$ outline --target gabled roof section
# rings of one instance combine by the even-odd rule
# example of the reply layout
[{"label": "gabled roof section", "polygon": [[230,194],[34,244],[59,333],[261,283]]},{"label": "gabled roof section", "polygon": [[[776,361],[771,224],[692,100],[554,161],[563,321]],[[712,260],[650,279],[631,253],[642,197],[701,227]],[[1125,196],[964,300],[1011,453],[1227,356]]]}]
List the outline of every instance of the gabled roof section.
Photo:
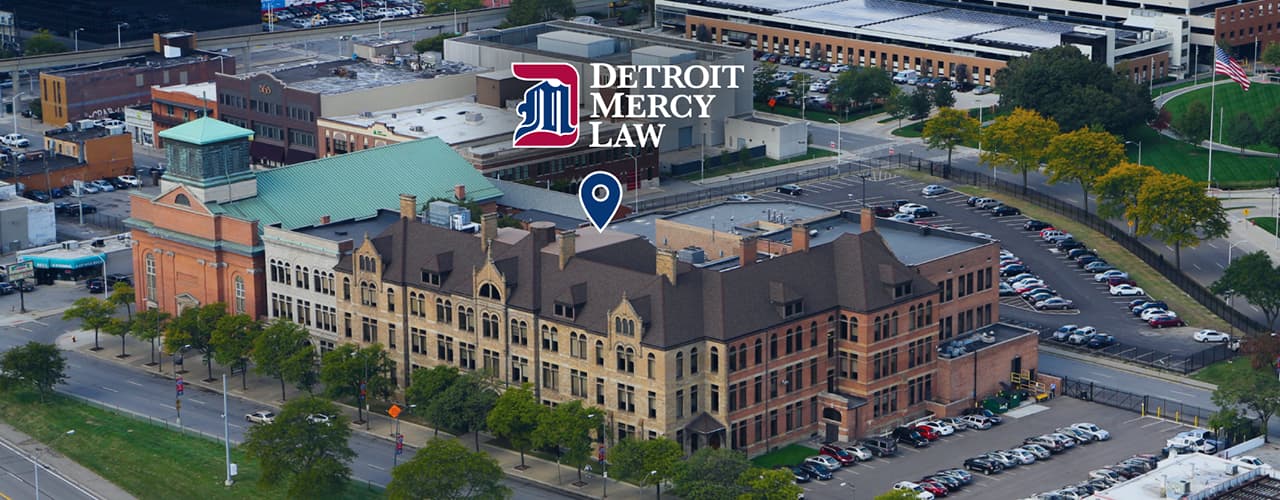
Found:
[{"label": "gabled roof section", "polygon": [[172,206],[190,210],[204,214],[212,214],[213,212],[208,208],[194,195],[189,191],[185,185],[177,184],[175,188],[152,198],[153,204],[158,204]]},{"label": "gabled roof section", "polygon": [[379,209],[399,209],[399,193],[414,194],[421,205],[434,198],[453,199],[455,185],[465,185],[468,201],[485,202],[498,198],[502,194],[487,178],[436,137],[394,144],[301,163],[257,173],[257,196],[227,203],[211,205],[211,210],[247,220],[259,220],[263,226],[277,224],[288,230],[312,225],[326,214],[334,221],[374,216]]},{"label": "gabled roof section", "polygon": [[254,135],[252,131],[209,117],[203,117],[160,132],[160,137],[167,140],[173,140],[198,145],[203,145],[250,137]]}]

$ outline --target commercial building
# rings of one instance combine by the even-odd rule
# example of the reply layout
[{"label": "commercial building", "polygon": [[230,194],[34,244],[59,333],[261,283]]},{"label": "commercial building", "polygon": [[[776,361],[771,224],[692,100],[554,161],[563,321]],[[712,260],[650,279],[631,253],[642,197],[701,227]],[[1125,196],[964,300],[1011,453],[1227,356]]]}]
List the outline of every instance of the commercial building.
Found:
[{"label": "commercial building", "polygon": [[267,225],[289,230],[313,226],[328,220],[343,221],[375,217],[388,203],[394,207],[396,193],[409,192],[425,200],[456,197],[493,211],[493,200],[501,194],[483,177],[440,141],[431,139],[395,145],[264,171],[250,169],[250,131],[205,116],[162,132],[168,167],[161,181],[161,194],[153,196],[131,193],[131,217],[125,221],[137,243],[134,262],[138,307],[158,308],[173,313],[199,304],[226,303],[231,313],[244,313],[259,319],[268,315],[266,283],[269,277],[262,236]]},{"label": "commercial building", "polygon": [[1259,52],[1270,44],[1280,42],[1280,10],[1274,1],[1261,0],[1233,4],[1216,8],[1210,18],[1213,22],[1213,31],[1218,39],[1231,46],[1244,46],[1243,53],[1252,55],[1252,59],[1257,59],[1254,49]]},{"label": "commercial building", "polygon": [[147,105],[129,107],[124,109],[124,118],[125,132],[131,136],[133,143],[149,147],[153,147],[155,142],[152,107]]},{"label": "commercial building", "polygon": [[152,86],[151,91],[151,104],[150,109],[153,137],[147,138],[147,144],[163,148],[163,139],[159,137],[160,132],[181,124],[206,116],[218,118],[217,86],[213,81],[187,84],[166,86]]},{"label": "commercial building", "polygon": [[13,184],[0,182],[0,254],[48,244],[56,241],[55,224],[55,215],[51,204],[36,202],[20,196]]},{"label": "commercial building", "polygon": [[[791,0],[761,4],[732,0],[700,1],[686,0],[659,0],[656,5],[659,24],[694,38],[701,31],[716,43],[852,66],[875,66],[891,72],[915,70],[926,76],[946,77],[982,85],[994,84],[994,75],[1012,59],[1043,49],[1069,43],[1095,60],[1111,66],[1126,66],[1137,80],[1157,79],[1185,66],[1189,55],[1187,16],[1140,10],[1136,4],[1105,2],[1109,7],[1082,2],[1056,2],[1081,6],[1065,11],[1046,6],[1041,2],[1026,2],[1020,9],[1007,2],[938,2],[889,0]],[[1112,18],[1094,14],[1095,7],[1125,11]]]},{"label": "commercial building", "polygon": [[84,118],[105,118],[109,114],[122,112],[124,108],[151,103],[151,85],[166,85],[210,81],[217,72],[235,72],[235,59],[229,55],[197,50],[194,33],[156,34],[152,51],[146,53],[106,62],[40,73],[40,92],[43,122],[47,125],[58,126]]},{"label": "commercial building", "polygon": [[[532,383],[539,399],[548,405],[576,398],[605,409],[608,432],[618,438],[668,436],[690,451],[706,446],[728,446],[755,454],[824,432],[829,440],[862,437],[925,414],[952,415],[972,404],[973,389],[953,387],[949,379],[974,377],[970,363],[954,374],[936,358],[944,344],[952,355],[967,351],[954,342],[969,331],[984,336],[979,393],[986,396],[1014,371],[1032,375],[1037,367],[1035,332],[994,324],[999,296],[995,286],[996,242],[952,233],[928,234],[847,214],[825,214],[806,221],[761,221],[738,237],[730,220],[698,239],[710,249],[725,245],[722,258],[702,259],[624,231],[556,231],[552,222],[534,222],[527,230],[496,227],[496,215],[484,217],[478,236],[419,223],[407,212],[380,235],[368,235],[336,268],[339,341],[384,345],[396,361],[395,379],[401,382],[414,368],[448,364],[469,371],[484,371],[506,384]],[[692,219],[710,220],[707,214],[686,213],[675,221],[696,232]]]},{"label": "commercial building", "polygon": [[376,64],[368,62],[337,61],[321,64],[310,64],[274,71],[241,75],[217,74],[216,81],[219,119],[253,131],[255,136],[251,148],[251,158],[255,164],[274,166],[287,165],[322,157],[316,118],[327,116],[341,116],[415,105],[422,102],[425,96],[443,100],[459,98],[474,93],[474,75],[467,73],[470,69],[451,65],[428,69]]},{"label": "commercial building", "polygon": [[[575,22],[555,21],[499,30],[481,30],[445,41],[444,57],[448,60],[506,72],[514,62],[566,62],[575,66],[580,76],[580,114],[585,122],[596,110],[590,95],[597,76],[591,63],[607,63],[617,65],[655,65],[752,66],[752,53],[741,48],[693,41]],[[666,124],[660,137],[660,152],[675,151],[705,144],[716,145],[725,143],[725,118],[751,113],[753,90],[749,71],[737,76],[738,88],[703,89],[697,92],[716,96],[708,109],[709,119],[696,116],[664,118],[661,122]],[[688,89],[659,86],[655,88],[625,89],[631,95],[663,96],[669,101],[672,96],[689,93]],[[493,90],[508,99],[520,99],[524,88],[513,85]],[[599,91],[606,96],[620,91],[614,85]],[[583,126],[583,139],[587,139],[587,127]]]},{"label": "commercial building", "polygon": [[[124,133],[124,125],[106,128],[95,125],[90,121],[83,124],[71,124],[70,128],[59,128],[46,131],[41,139],[43,149],[29,150],[18,156],[16,167],[16,182],[22,184],[26,190],[42,190],[71,185],[75,180],[88,181],[133,173],[134,168],[131,135]],[[0,173],[0,178],[10,183],[15,182],[14,164],[10,163]]]},{"label": "commercial building", "polygon": [[18,262],[29,261],[33,263],[37,284],[52,284],[59,281],[73,283],[89,278],[98,277],[114,274],[132,274],[133,269],[131,253],[134,243],[128,234],[119,234],[83,241],[65,241],[19,251]]},{"label": "commercial building", "polygon": [[1267,499],[1280,497],[1280,477],[1270,465],[1259,466],[1199,453],[1175,454],[1159,462],[1157,468],[1104,490],[1094,493],[1089,499],[1159,500],[1170,498],[1193,500],[1219,499],[1225,500]]}]

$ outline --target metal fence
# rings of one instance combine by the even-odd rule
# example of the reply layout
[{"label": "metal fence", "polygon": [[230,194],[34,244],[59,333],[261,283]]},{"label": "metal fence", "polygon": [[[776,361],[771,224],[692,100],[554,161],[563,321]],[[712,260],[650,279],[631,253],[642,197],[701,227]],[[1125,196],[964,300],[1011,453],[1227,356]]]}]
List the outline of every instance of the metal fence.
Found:
[{"label": "metal fence", "polygon": [[1215,344],[1211,347],[1192,354],[1175,354],[1145,347],[1137,346],[1118,341],[1114,344],[1103,348],[1092,348],[1052,340],[1053,331],[1042,330],[1039,335],[1043,345],[1051,340],[1056,347],[1075,350],[1089,354],[1107,357],[1185,375],[1193,372],[1210,364],[1235,357],[1237,353],[1225,344]]},{"label": "metal fence", "polygon": [[[98,213],[87,213],[83,215],[84,224],[100,227],[114,232],[112,234],[122,233],[129,230],[124,223],[124,218]],[[79,222],[80,218],[79,214],[66,215],[59,214],[66,219]]]},{"label": "metal fence", "polygon": [[1198,427],[1207,425],[1208,421],[1217,410],[1198,407],[1154,396],[1142,395],[1088,382],[1073,380],[1063,376],[1062,381],[1062,395],[1085,400],[1133,412],[1146,416],[1152,416]]},{"label": "metal fence", "polygon": [[[1001,193],[1069,217],[1076,222],[1083,224],[1119,244],[1154,269],[1197,302],[1238,329],[1246,333],[1258,333],[1269,332],[1270,328],[1240,312],[1182,271],[1173,263],[1119,226],[1110,221],[1061,199],[1050,196],[1031,188],[1024,188],[1021,184],[993,178],[985,173],[963,170],[944,173],[949,175],[949,179],[956,182],[993,189]],[[877,163],[883,165],[897,164],[906,167],[913,167],[919,171],[943,173],[943,164],[929,160],[900,155],[898,159],[886,158],[876,159]]]},{"label": "metal fence", "polygon": [[[696,172],[703,168],[708,169],[720,168],[727,160],[728,164],[740,161],[741,151],[728,151],[720,155],[714,155],[706,157],[704,165],[701,159],[678,164],[672,164],[670,167],[670,175],[675,176],[679,176]],[[754,148],[748,148],[746,153],[751,160],[765,156],[766,152],[766,146],[758,146]]]}]

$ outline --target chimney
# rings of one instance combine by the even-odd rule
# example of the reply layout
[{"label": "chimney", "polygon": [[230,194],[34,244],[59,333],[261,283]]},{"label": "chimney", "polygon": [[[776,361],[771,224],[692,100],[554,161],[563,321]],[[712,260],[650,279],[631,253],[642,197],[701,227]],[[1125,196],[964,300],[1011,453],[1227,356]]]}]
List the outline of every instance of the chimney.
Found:
[{"label": "chimney", "polygon": [[875,231],[875,218],[872,209],[868,208],[862,208],[859,216],[860,222],[861,232],[865,233]]},{"label": "chimney", "polygon": [[466,197],[466,190],[465,185],[459,184],[454,186],[454,192],[455,198],[459,201],[465,201]]},{"label": "chimney", "polygon": [[536,221],[528,225],[529,229],[534,239],[535,250],[540,251],[554,240],[554,234],[555,228],[553,223],[542,221]]},{"label": "chimney", "polygon": [[326,225],[330,223],[331,221],[331,216],[327,215],[324,215],[320,217],[320,224],[322,225]]},{"label": "chimney", "polygon": [[749,236],[741,239],[740,263],[740,267],[745,267],[753,264],[757,261],[758,245],[758,239],[754,236]]},{"label": "chimney", "polygon": [[808,229],[802,224],[797,223],[792,225],[792,235],[791,251],[796,252],[803,252],[809,250],[809,236]]},{"label": "chimney", "polygon": [[677,276],[677,251],[666,249],[657,249],[656,256],[656,273],[665,277],[669,281],[671,285],[675,285]]},{"label": "chimney", "polygon": [[400,214],[402,218],[415,219],[417,214],[416,203],[416,196],[411,194],[400,194]]},{"label": "chimney", "polygon": [[488,251],[492,240],[496,238],[497,226],[499,217],[497,213],[486,213],[481,216],[481,227],[482,249]]},{"label": "chimney", "polygon": [[574,256],[576,249],[576,231],[571,230],[560,233],[559,240],[559,267],[562,271],[565,269],[569,260]]}]

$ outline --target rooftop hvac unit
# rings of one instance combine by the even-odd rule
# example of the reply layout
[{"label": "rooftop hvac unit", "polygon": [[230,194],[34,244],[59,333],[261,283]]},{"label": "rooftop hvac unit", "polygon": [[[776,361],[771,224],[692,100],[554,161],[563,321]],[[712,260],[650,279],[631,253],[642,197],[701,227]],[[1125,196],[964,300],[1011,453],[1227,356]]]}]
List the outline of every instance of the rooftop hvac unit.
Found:
[{"label": "rooftop hvac unit", "polygon": [[476,112],[467,112],[465,115],[465,123],[472,125],[478,125],[483,122],[484,118],[483,114]]},{"label": "rooftop hvac unit", "polygon": [[996,334],[992,331],[986,331],[979,334],[979,340],[984,343],[991,344],[995,343],[996,339]]},{"label": "rooftop hvac unit", "polygon": [[424,132],[424,127],[420,125],[414,125],[410,127],[410,131],[417,132]]}]

